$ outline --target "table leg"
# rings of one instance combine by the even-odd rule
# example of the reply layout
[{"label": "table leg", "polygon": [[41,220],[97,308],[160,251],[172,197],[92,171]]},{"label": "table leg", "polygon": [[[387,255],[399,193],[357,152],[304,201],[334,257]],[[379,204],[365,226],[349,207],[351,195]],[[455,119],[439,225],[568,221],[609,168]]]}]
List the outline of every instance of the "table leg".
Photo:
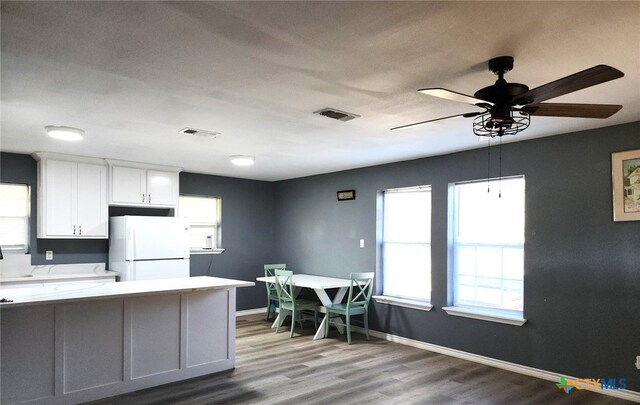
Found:
[{"label": "table leg", "polygon": [[[282,310],[278,307],[278,314],[274,322],[271,327],[273,329],[280,327],[284,321],[286,317],[286,316],[290,315],[291,311]],[[295,287],[294,293],[295,297],[297,297],[301,291],[303,289],[299,287]]]},{"label": "table leg", "polygon": [[[333,300],[331,300],[324,289],[314,289],[321,302],[323,306],[322,310],[324,311],[324,306],[332,304],[340,303],[344,297],[348,289],[347,286],[339,289],[337,293]],[[316,340],[324,338],[324,331],[326,323],[329,322],[328,316],[325,311],[325,314],[313,339]],[[338,329],[341,334],[344,334],[345,330],[344,324],[340,318],[336,318],[335,325]]]},{"label": "table leg", "polygon": [[275,320],[271,327],[273,329],[279,328],[282,324],[286,318],[287,316],[291,314],[291,311],[278,309],[278,315]]}]

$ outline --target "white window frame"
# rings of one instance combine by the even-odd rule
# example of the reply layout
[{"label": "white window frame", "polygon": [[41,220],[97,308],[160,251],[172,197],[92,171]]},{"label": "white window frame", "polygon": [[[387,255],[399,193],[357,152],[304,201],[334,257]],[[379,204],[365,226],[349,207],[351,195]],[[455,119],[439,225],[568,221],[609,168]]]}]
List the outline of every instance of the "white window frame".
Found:
[{"label": "white window frame", "polygon": [[211,199],[215,200],[216,211],[215,216],[215,220],[212,222],[189,222],[190,229],[193,228],[212,228],[213,244],[211,250],[202,246],[190,246],[190,254],[219,254],[225,251],[221,246],[222,240],[221,220],[222,204],[222,199],[216,196],[184,194],[180,194],[179,197],[177,212],[177,216],[184,217],[185,213],[181,211],[181,207],[184,207],[183,198]]},{"label": "white window frame", "polygon": [[[387,304],[428,311],[432,309],[431,301],[431,289],[429,292],[429,298],[425,297],[421,298],[398,295],[390,295],[385,293],[384,288],[384,283],[385,277],[390,277],[389,270],[384,267],[384,257],[385,243],[396,243],[411,244],[428,245],[430,265],[429,274],[429,280],[431,280],[431,229],[428,230],[429,238],[429,242],[417,241],[415,243],[404,241],[387,241],[385,229],[387,221],[386,195],[389,193],[403,193],[420,192],[429,194],[429,198],[432,202],[432,192],[430,184],[422,186],[388,189],[380,192],[382,205],[382,218],[380,218],[382,225],[379,249],[380,255],[382,259],[380,263],[381,273],[381,284],[382,294],[373,297],[377,303]],[[431,218],[432,210],[430,205],[429,218]]]},{"label": "white window frame", "polygon": [[18,218],[24,218],[26,225],[26,233],[24,237],[23,243],[10,245],[3,245],[1,246],[3,254],[6,253],[28,253],[30,244],[31,224],[31,188],[28,184],[18,183],[0,183],[0,186],[19,187],[26,187],[25,216],[5,215],[4,209],[4,204],[0,199],[0,225],[1,227],[4,219],[9,218],[13,219]]},{"label": "white window frame", "polygon": [[[450,201],[449,207],[450,211],[449,224],[449,257],[450,275],[449,279],[450,287],[450,301],[451,305],[443,308],[449,315],[459,316],[503,323],[520,326],[526,322],[524,315],[524,304],[522,310],[516,310],[458,301],[458,292],[459,288],[457,254],[459,247],[470,247],[478,249],[490,248],[495,249],[522,249],[524,256],[524,239],[520,242],[505,243],[487,242],[465,242],[456,240],[459,228],[458,217],[458,187],[468,184],[484,182],[493,193],[500,193],[500,182],[511,179],[521,179],[524,183],[524,190],[526,194],[526,184],[524,176],[513,176],[494,179],[462,182],[453,183],[449,185]],[[501,288],[507,280],[501,276],[500,281]],[[523,303],[524,301],[524,277],[523,279]],[[522,215],[526,215],[524,209]]]}]

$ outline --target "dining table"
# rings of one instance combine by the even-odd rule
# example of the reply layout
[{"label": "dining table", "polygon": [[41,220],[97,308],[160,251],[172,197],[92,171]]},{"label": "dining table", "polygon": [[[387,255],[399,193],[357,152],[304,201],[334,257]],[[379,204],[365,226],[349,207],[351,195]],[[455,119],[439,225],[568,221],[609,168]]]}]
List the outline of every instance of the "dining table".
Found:
[{"label": "dining table", "polygon": [[[346,279],[306,274],[293,274],[292,279],[292,283],[295,290],[294,293],[297,296],[303,288],[313,289],[318,297],[322,305],[319,307],[319,311],[325,314],[314,336],[313,340],[323,339],[326,322],[329,322],[325,307],[327,305],[341,303],[351,284],[351,279]],[[289,311],[279,311],[277,316],[272,326],[274,328],[281,326]],[[345,331],[345,325],[341,318],[337,316],[332,323],[342,335]],[[275,276],[256,277],[256,281],[268,283],[275,283]],[[332,300],[326,291],[332,289],[338,289]]]}]

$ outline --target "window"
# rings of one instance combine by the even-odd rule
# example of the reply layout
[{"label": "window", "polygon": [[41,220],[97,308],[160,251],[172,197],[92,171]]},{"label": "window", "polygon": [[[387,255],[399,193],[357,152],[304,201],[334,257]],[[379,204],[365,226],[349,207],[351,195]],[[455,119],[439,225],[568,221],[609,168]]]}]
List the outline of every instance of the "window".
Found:
[{"label": "window", "polygon": [[430,186],[384,190],[383,195],[383,221],[382,254],[382,287],[384,297],[394,297],[402,299],[428,303],[431,298],[431,190]]},{"label": "window", "polygon": [[453,185],[453,221],[450,225],[452,233],[453,303],[454,307],[476,308],[480,310],[502,311],[502,315],[522,318],[523,304],[525,189],[525,180],[522,176],[485,181],[461,183]]},{"label": "window", "polygon": [[24,184],[16,184],[2,183],[0,186],[0,242],[3,252],[9,252],[11,251],[24,253],[28,252],[29,242],[30,195],[29,185]]},{"label": "window", "polygon": [[179,197],[178,216],[188,219],[190,227],[189,231],[191,252],[207,252],[218,253],[222,251],[220,248],[221,238],[221,229],[220,225],[221,211],[221,198],[204,196],[181,196]]}]

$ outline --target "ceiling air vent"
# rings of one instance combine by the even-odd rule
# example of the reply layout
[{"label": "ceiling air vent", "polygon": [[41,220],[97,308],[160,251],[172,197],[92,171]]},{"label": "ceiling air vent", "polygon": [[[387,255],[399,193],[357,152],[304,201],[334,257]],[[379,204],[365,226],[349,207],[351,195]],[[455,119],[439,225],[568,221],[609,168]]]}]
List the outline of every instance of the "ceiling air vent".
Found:
[{"label": "ceiling air vent", "polygon": [[323,116],[337,120],[344,121],[348,121],[361,116],[358,115],[338,110],[331,108],[325,108],[314,112],[314,114],[318,114]]},{"label": "ceiling air vent", "polygon": [[211,131],[187,127],[180,130],[179,133],[189,135],[201,137],[206,137],[215,138],[217,137],[221,134],[218,132]]}]

